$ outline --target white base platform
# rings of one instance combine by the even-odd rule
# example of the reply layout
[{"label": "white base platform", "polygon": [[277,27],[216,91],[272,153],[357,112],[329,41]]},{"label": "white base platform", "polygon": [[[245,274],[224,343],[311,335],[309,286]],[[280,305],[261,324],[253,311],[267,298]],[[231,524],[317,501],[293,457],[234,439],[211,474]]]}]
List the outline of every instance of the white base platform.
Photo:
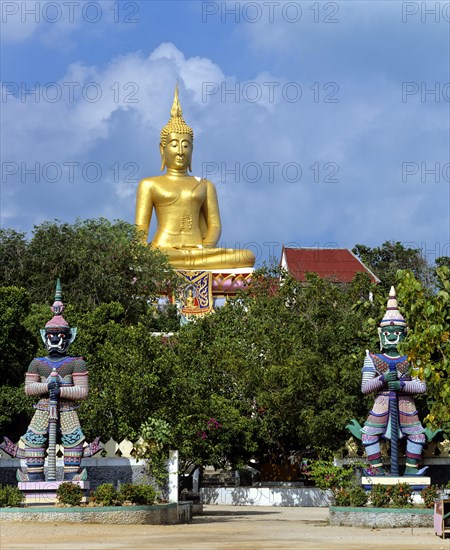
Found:
[{"label": "white base platform", "polygon": [[399,483],[405,483],[412,486],[427,486],[431,485],[431,478],[427,476],[363,476],[361,479],[361,483],[363,486],[368,485],[395,485]]}]

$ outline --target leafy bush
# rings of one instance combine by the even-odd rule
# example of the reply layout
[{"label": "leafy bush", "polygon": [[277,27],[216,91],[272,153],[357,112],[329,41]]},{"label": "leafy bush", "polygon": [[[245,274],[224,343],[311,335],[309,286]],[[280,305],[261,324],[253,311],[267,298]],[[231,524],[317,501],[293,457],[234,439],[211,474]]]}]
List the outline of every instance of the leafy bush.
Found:
[{"label": "leafy bush", "polygon": [[118,498],[123,502],[127,501],[132,502],[134,502],[134,498],[136,494],[136,485],[135,485],[131,483],[126,483],[121,485],[119,490],[118,493]]},{"label": "leafy bush", "polygon": [[438,486],[434,485],[430,485],[429,487],[425,487],[421,492],[421,496],[427,508],[433,508],[435,499],[437,499],[439,495],[439,490]]},{"label": "leafy bush", "polygon": [[334,496],[336,506],[350,506],[351,504],[350,495],[348,490],[343,488],[338,490],[337,490]]},{"label": "leafy bush", "polygon": [[353,506],[357,507],[364,506],[367,502],[368,498],[364,489],[356,484],[355,469],[361,466],[358,462],[351,465],[338,466],[334,465],[332,461],[319,460],[312,462],[306,475],[314,480],[316,486],[322,490],[331,489],[335,502],[337,506]]},{"label": "leafy bush", "polygon": [[97,504],[103,506],[113,506],[121,504],[121,501],[117,492],[113,484],[111,483],[104,483],[106,484],[99,485],[95,491],[91,495],[91,500]]},{"label": "leafy bush", "polygon": [[387,490],[387,486],[381,485],[373,485],[369,495],[370,501],[372,506],[378,508],[387,507],[390,501],[390,497]]},{"label": "leafy bush", "polygon": [[139,488],[138,501],[136,501],[136,504],[142,504],[149,505],[154,504],[157,494],[155,488],[149,485],[140,485]]},{"label": "leafy bush", "polygon": [[141,425],[140,442],[137,446],[136,458],[147,460],[147,467],[151,475],[160,488],[166,483],[168,476],[166,465],[168,446],[172,440],[172,431],[170,426],[165,420],[157,418],[150,417]]},{"label": "leafy bush", "polygon": [[63,482],[58,488],[56,494],[58,501],[62,504],[72,506],[79,506],[83,497],[83,490],[77,485],[73,483],[69,482]]},{"label": "leafy bush", "polygon": [[399,483],[395,485],[389,486],[387,492],[391,500],[393,507],[397,507],[399,508],[412,506],[412,488],[408,484],[404,483]]},{"label": "leafy bush", "polygon": [[361,507],[365,506],[368,500],[368,497],[365,491],[362,487],[353,487],[349,492],[349,497],[351,505],[351,506],[356,507]]},{"label": "leafy bush", "polygon": [[332,461],[318,460],[311,463],[308,476],[314,480],[316,486],[322,490],[331,489],[334,493],[341,488],[349,487],[354,474],[352,466],[335,466]]},{"label": "leafy bush", "polygon": [[153,486],[147,485],[142,484],[136,485],[128,483],[122,485],[118,493],[118,497],[122,502],[129,501],[137,505],[150,505],[154,503],[156,499],[156,491]]},{"label": "leafy bush", "polygon": [[20,507],[24,501],[24,497],[21,491],[15,486],[6,485],[2,486],[0,483],[0,508],[7,507]]}]

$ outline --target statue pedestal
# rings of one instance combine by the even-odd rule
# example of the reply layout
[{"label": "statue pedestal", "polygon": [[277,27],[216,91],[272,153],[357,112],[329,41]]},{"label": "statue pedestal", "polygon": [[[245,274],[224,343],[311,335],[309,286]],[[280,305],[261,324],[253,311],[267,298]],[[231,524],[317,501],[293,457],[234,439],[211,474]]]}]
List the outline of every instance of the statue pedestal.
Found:
[{"label": "statue pedestal", "polygon": [[178,275],[184,280],[184,288],[182,292],[181,307],[182,316],[186,319],[193,318],[197,316],[203,316],[214,311],[217,306],[218,299],[225,299],[235,296],[239,290],[244,290],[251,281],[253,268],[238,268],[234,269],[212,270],[205,271],[177,270]]},{"label": "statue pedestal", "polygon": [[253,272],[253,268],[238,268],[240,269],[216,270],[212,270],[212,289],[213,297],[218,297],[235,296],[238,291],[245,289],[247,285],[251,282]]},{"label": "statue pedestal", "polygon": [[[56,492],[58,488],[65,481],[40,481],[38,482],[29,481],[25,482],[19,482],[18,487],[24,495],[25,499],[25,504],[28,506],[52,506],[57,503]],[[90,487],[89,481],[71,481],[69,482],[75,484],[83,489],[84,495],[82,502],[87,502],[87,499]]]},{"label": "statue pedestal", "polygon": [[414,491],[419,491],[431,485],[431,478],[427,476],[363,476],[361,479],[362,486],[366,489],[371,489],[375,485],[383,485],[387,486],[391,485],[395,485],[399,483],[407,483]]}]

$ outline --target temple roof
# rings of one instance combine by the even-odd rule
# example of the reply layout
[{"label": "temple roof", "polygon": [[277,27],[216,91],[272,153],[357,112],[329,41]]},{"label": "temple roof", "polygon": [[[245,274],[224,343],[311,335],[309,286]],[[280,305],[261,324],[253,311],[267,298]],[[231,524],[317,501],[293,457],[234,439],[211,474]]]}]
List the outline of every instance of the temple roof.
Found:
[{"label": "temple roof", "polygon": [[379,283],[380,279],[353,254],[350,249],[324,248],[312,247],[314,248],[291,248],[283,246],[280,264],[285,269],[298,281],[304,281],[306,272],[317,273],[320,278],[327,278],[334,282],[341,283],[350,283],[358,272],[365,272],[369,275],[372,282]]}]

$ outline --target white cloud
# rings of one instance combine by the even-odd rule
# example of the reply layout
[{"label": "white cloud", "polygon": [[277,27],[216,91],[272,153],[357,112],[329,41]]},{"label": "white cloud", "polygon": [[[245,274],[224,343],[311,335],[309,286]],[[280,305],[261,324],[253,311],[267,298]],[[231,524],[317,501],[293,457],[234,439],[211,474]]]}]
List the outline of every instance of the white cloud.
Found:
[{"label": "white cloud", "polygon": [[[195,131],[194,174],[201,176],[206,162],[217,170],[210,178],[217,183],[224,228],[222,239],[227,246],[254,241],[267,253],[271,242],[295,242],[307,246],[333,241],[343,246],[351,246],[357,242],[376,244],[390,238],[414,241],[436,239],[448,225],[448,189],[443,185],[424,188],[417,181],[402,186],[401,163],[407,159],[446,159],[444,134],[447,129],[439,108],[426,108],[420,103],[401,104],[399,88],[378,76],[358,87],[352,79],[343,81],[339,104],[316,103],[312,94],[305,89],[301,102],[290,102],[279,92],[289,78],[272,75],[270,71],[252,74],[250,70],[240,85],[250,82],[257,83],[265,91],[264,82],[279,82],[273,103],[267,97],[255,104],[240,91],[236,96],[217,93],[204,98],[204,82],[225,83],[230,87],[237,83],[236,78],[223,72],[222,68],[206,57],[187,57],[172,43],[163,43],[148,55],[138,51],[112,59],[103,67],[72,63],[58,82],[64,97],[56,103],[9,96],[3,107],[3,159],[7,162],[34,164],[78,162],[81,167],[94,162],[102,168],[102,176],[98,183],[83,179],[79,167],[74,182],[48,182],[41,176],[39,183],[20,181],[20,173],[7,177],[3,192],[3,223],[25,230],[45,219],[72,219],[103,216],[133,221],[135,184],[125,177],[133,172],[134,179],[159,173],[158,133],[168,120],[176,79],[180,80],[180,96],[185,118]],[[290,163],[296,163],[303,169],[300,181],[287,181],[283,170]],[[327,162],[336,162],[339,168],[338,183],[324,183]],[[246,172],[246,163],[254,163],[262,172],[258,181],[252,181],[252,171]],[[314,168],[316,162],[320,170],[320,182],[314,182]],[[268,163],[273,163],[274,180],[270,183]],[[90,99],[101,89],[101,98],[95,102]],[[75,101],[67,99],[71,85]],[[237,174],[226,175],[238,166]]]}]

